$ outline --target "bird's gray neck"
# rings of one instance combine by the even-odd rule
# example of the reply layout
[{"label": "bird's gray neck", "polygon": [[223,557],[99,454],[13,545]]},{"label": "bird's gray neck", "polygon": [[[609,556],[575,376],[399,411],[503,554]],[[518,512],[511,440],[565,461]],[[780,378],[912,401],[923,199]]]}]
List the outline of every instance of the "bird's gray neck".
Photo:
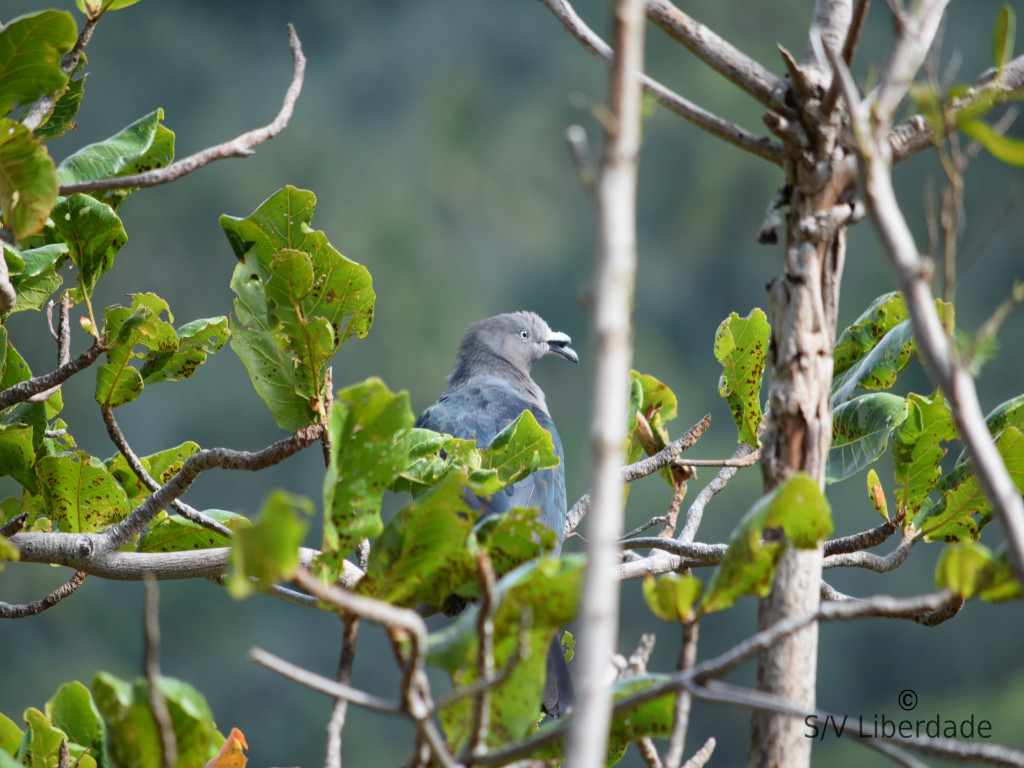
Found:
[{"label": "bird's gray neck", "polygon": [[499,355],[489,354],[460,354],[452,371],[447,380],[447,394],[471,385],[477,386],[491,384],[509,387],[526,401],[547,413],[546,400],[543,392],[530,375]]}]

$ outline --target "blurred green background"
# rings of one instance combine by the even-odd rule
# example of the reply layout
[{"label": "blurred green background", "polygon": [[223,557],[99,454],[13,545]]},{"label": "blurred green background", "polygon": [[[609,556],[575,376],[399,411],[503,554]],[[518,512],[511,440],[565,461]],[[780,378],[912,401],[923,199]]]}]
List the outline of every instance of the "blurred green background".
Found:
[{"label": "blurred green background", "polygon": [[[77,131],[50,145],[57,160],[162,106],[181,157],[272,120],[291,77],[285,23],[294,22],[309,60],[305,87],[289,129],[245,160],[222,160],[173,184],[135,194],[120,210],[130,240],[97,290],[96,306],[122,302],[128,292],[155,291],[169,302],[178,323],[231,312],[230,276],[235,260],[216,220],[221,213],[244,216],[285,183],[315,191],[320,203],[314,221],[339,251],[370,268],[379,302],[369,338],[346,344],[333,364],[336,388],[379,374],[392,389],[408,389],[417,412],[440,394],[464,326],[495,313],[530,308],[573,337],[582,365],[543,362],[535,371],[566,445],[569,497],[575,500],[587,487],[586,421],[593,359],[587,308],[592,273],[594,215],[565,149],[565,126],[583,124],[597,153],[601,128],[593,115],[604,97],[605,73],[538,2],[271,0],[147,2],[104,17],[87,52],[89,73]],[[710,411],[713,426],[692,455],[727,456],[735,446],[735,428],[717,391],[718,369],[711,352],[715,328],[727,314],[766,305],[764,286],[780,269],[781,247],[755,243],[767,203],[783,179],[779,170],[713,139],[659,107],[648,120],[641,167],[635,368],[664,380],[680,398],[677,434]],[[200,581],[162,584],[163,671],[194,684],[207,696],[222,732],[237,726],[247,735],[252,766],[321,764],[329,701],[246,661],[253,644],[332,676],[341,644],[338,620],[261,595],[236,604],[221,588]],[[822,708],[852,714],[897,716],[900,690],[915,689],[921,716],[989,719],[995,742],[1024,747],[1024,673],[1018,659],[1024,616],[1019,605],[971,605],[954,620],[930,629],[912,623],[876,620],[823,626],[818,691]],[[0,711],[17,719],[27,706],[41,706],[62,681],[91,678],[99,668],[130,678],[142,670],[142,585],[89,578],[78,594],[39,616],[0,624]],[[257,450],[282,436],[227,347],[185,384],[155,386],[117,415],[135,451],[143,455],[191,439],[203,445]],[[959,327],[974,331],[1024,274],[1021,172],[981,154],[969,168],[957,316]],[[685,9],[781,75],[776,43],[802,54],[812,2],[703,2],[686,3]],[[258,475],[217,471],[204,474],[185,498],[194,506],[252,512],[276,485],[320,500],[321,454],[314,449]],[[759,132],[761,109],[653,27],[648,27],[648,72],[703,106]],[[977,0],[951,7],[939,73],[970,81],[991,63],[991,27],[1000,2]],[[343,741],[349,766],[398,766],[408,755],[413,736],[404,723],[351,709]],[[865,221],[851,235],[840,317],[845,326],[878,294],[892,289],[891,276]],[[827,573],[832,585],[855,595],[930,591],[938,545],[921,546],[898,572]],[[747,712],[697,704],[687,752],[715,734],[719,745],[713,765],[740,764],[746,752]],[[978,385],[986,411],[1024,388],[1019,355],[1024,313],[1017,311],[1002,330],[1000,355],[985,367]],[[660,632],[652,669],[672,669],[678,652],[678,632],[650,617],[636,582],[624,584],[620,651],[630,653],[644,631]],[[93,378],[87,373],[65,384],[65,417],[82,448],[104,458],[114,452],[92,400]],[[698,540],[722,542],[760,489],[759,473],[749,469],[709,506]],[[383,634],[366,625],[361,631],[354,682],[387,697],[395,689],[394,663]],[[932,152],[901,164],[896,182],[921,248],[925,248],[925,180],[942,181]],[[0,575],[0,599],[13,603],[37,599],[71,575],[66,569],[9,565]],[[829,490],[838,535],[875,526],[862,475]],[[12,339],[37,373],[51,369],[56,354],[39,314],[23,312],[8,321]],[[753,600],[702,624],[701,657],[715,654],[754,631]],[[854,71],[864,82],[871,61],[882,62],[892,29],[885,3],[876,3]],[[670,493],[653,477],[632,489],[627,529],[663,512]],[[815,748],[817,765],[864,765],[864,747],[828,739]],[[577,9],[597,30],[605,31],[608,3],[586,0]],[[4,0],[0,20],[49,6],[36,0]],[[906,378],[916,392],[932,391],[916,364]],[[1000,536],[994,525],[982,539],[992,545]],[[880,467],[884,485],[892,490],[891,469]],[[752,666],[730,678],[750,683]],[[714,474],[704,470],[689,496]],[[631,751],[622,766],[643,765]]]}]

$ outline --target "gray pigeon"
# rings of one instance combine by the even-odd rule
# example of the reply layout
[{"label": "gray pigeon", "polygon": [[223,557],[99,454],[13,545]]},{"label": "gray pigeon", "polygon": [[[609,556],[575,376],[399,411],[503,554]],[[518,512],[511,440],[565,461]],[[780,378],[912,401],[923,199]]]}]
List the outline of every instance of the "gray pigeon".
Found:
[{"label": "gray pigeon", "polygon": [[[561,549],[567,512],[563,448],[561,440],[548,412],[544,394],[530,376],[531,366],[545,356],[559,356],[578,363],[578,355],[569,346],[570,336],[553,330],[535,313],[522,311],[495,316],[469,325],[459,348],[447,388],[438,401],[421,414],[415,425],[467,439],[475,439],[479,448],[487,447],[497,434],[526,410],[531,411],[540,425],[551,433],[554,451],[561,461],[557,467],[536,472],[486,499],[480,499],[470,494],[467,500],[484,517],[505,512],[514,507],[537,507],[539,521],[557,534],[556,555]],[[572,683],[557,635],[549,650],[542,711],[558,718],[567,711],[572,699]]]}]

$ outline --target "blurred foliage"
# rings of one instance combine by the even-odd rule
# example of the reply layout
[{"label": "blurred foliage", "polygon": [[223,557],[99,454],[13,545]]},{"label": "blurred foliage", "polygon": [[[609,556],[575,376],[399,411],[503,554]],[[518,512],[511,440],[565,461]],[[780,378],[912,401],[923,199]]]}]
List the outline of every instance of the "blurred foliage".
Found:
[{"label": "blurred foliage", "polygon": [[[123,196],[67,211],[110,239],[91,250],[41,241],[19,255],[4,250],[16,291],[34,309],[59,288],[71,261],[88,276],[79,290],[102,307],[121,301],[125,292],[156,291],[185,318],[227,309],[232,262],[212,212],[252,210],[285,181],[318,191],[318,225],[375,276],[374,344],[349,347],[334,372],[340,387],[374,374],[412,390],[410,406],[429,404],[440,389],[459,334],[468,322],[499,311],[529,307],[581,337],[585,314],[572,299],[585,296],[589,275],[590,213],[562,146],[562,128],[572,120],[598,127],[586,106],[603,98],[603,72],[536,3],[481,7],[469,2],[336,4],[320,0],[296,5],[239,2],[146,4],[104,17],[90,46],[87,88],[83,71],[67,80],[56,110],[33,139],[15,124],[12,142],[0,145],[0,164],[24,159],[33,177],[48,167],[42,145],[61,158],[141,121],[155,126],[141,162],[167,163],[176,142],[156,108],[163,106],[187,153],[268,121],[289,78],[283,22],[295,21],[310,59],[307,86],[289,130],[244,163],[227,161],[121,206]],[[719,371],[709,353],[718,319],[763,303],[762,286],[777,269],[775,253],[752,246],[765,203],[780,180],[775,173],[657,110],[648,120],[641,186],[641,261],[637,301],[637,367],[657,376],[686,423],[713,409],[716,424],[729,424],[730,409],[712,396]],[[240,618],[224,630],[216,625],[225,608],[216,590],[168,584],[165,660],[188,679],[233,680],[208,691],[221,718],[260,734],[267,763],[320,761],[323,699],[310,697],[294,707],[275,687],[273,714],[237,691],[266,685],[249,669],[193,652],[193,632],[241,653],[252,642],[279,643],[294,624],[294,609],[264,600],[230,607]],[[194,439],[202,445],[262,446],[280,435],[247,385],[246,370],[225,354],[201,359],[208,373],[183,387],[146,389],[148,407],[129,402],[172,349],[138,342],[174,321],[151,305],[152,317],[135,317],[114,355],[119,374],[103,391],[146,455]],[[45,687],[103,666],[129,674],[138,656],[134,630],[118,631],[133,594],[120,585],[89,584],[93,593],[6,631],[22,662],[4,671],[0,711],[20,711]],[[964,270],[958,285],[957,325],[970,330],[989,315],[993,289],[1018,277],[1022,218],[1007,215],[1019,196],[1019,179],[984,155],[969,170]],[[798,51],[806,32],[807,4],[790,1],[736,11],[730,4],[705,4],[693,11],[707,24],[778,72],[776,41]],[[757,130],[760,116],[743,96],[653,32],[647,61],[650,71],[712,109]],[[61,426],[57,413],[82,413],[101,390],[69,381],[62,399],[22,410],[3,433],[3,456],[43,460],[77,447],[42,436],[42,425]],[[270,486],[316,496],[324,470],[315,456],[267,474],[264,482],[229,476],[195,487],[196,504],[254,510]],[[584,400],[573,372],[539,371],[566,444],[571,499],[585,488]],[[6,318],[4,386],[52,366],[52,346],[36,311]],[[953,7],[945,44],[963,53],[963,80],[989,66],[995,3]],[[884,435],[900,446],[910,435],[896,417],[868,406],[884,399],[852,404],[855,457],[838,462],[845,477],[885,453]],[[863,227],[853,230],[842,307],[851,319],[891,282]],[[866,630],[844,626],[845,636],[822,648],[823,690],[863,690],[862,711],[870,699],[862,665],[833,663],[862,657]],[[354,711],[345,749],[373,742],[383,763],[400,763],[411,744]],[[985,403],[1007,402],[1019,392],[1019,372],[1010,354],[991,361],[980,384]],[[973,660],[970,695],[983,702],[985,685],[999,685],[1008,650],[998,646]],[[919,193],[932,161],[917,157],[900,170],[901,189],[924,242]],[[736,497],[757,479],[723,493],[721,514],[705,523],[708,539],[724,540],[746,507]],[[2,578],[11,598],[36,599],[53,576],[9,567]],[[864,528],[862,494],[830,495],[837,531]],[[873,8],[858,67],[881,58],[887,36],[884,8]],[[922,495],[915,479],[926,460],[910,450],[898,460],[896,501]],[[43,184],[14,224],[22,234],[37,226],[57,187]],[[309,632],[306,653],[328,667],[336,661],[336,628]],[[936,506],[962,485],[939,486],[953,472],[943,448],[920,437],[912,445],[940,447],[938,477],[924,494]],[[921,659],[875,659],[873,685],[912,675]],[[81,422],[74,430],[81,457],[109,450],[102,425]],[[978,552],[943,556],[946,583],[970,583]],[[639,521],[664,504],[665,490],[648,484],[636,490],[630,513]],[[966,616],[929,634],[928,643],[960,649],[971,625]],[[704,642],[748,631],[741,610],[703,628]],[[713,724],[696,711],[692,736],[744,724],[745,717],[715,711]],[[646,608],[627,600],[622,645],[632,647]],[[710,456],[732,451],[732,430],[713,429],[701,444]],[[955,520],[976,534],[985,518],[982,510],[959,504]],[[182,357],[211,343],[183,330],[176,330]],[[604,4],[579,2],[583,15],[601,29]],[[4,17],[39,8],[36,0],[10,0]],[[108,210],[125,222],[133,240],[122,242]],[[24,501],[42,525],[42,497]],[[1021,335],[1018,315],[1004,330],[1004,339]],[[379,517],[386,526],[397,504],[386,500]],[[100,470],[82,461],[59,472]],[[675,663],[668,643],[655,663]],[[318,356],[301,380],[321,375]],[[912,364],[900,380],[921,381]],[[54,169],[59,178],[74,167],[66,160]],[[882,343],[871,331],[867,349]]]}]

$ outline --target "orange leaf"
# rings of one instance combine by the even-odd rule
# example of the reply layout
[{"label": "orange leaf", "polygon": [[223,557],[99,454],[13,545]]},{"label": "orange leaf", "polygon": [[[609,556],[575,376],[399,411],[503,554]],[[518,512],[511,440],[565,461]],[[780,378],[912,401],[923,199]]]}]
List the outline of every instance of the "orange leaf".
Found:
[{"label": "orange leaf", "polygon": [[206,764],[205,768],[244,768],[247,762],[244,750],[248,748],[244,735],[238,728],[233,728],[216,756]]}]

